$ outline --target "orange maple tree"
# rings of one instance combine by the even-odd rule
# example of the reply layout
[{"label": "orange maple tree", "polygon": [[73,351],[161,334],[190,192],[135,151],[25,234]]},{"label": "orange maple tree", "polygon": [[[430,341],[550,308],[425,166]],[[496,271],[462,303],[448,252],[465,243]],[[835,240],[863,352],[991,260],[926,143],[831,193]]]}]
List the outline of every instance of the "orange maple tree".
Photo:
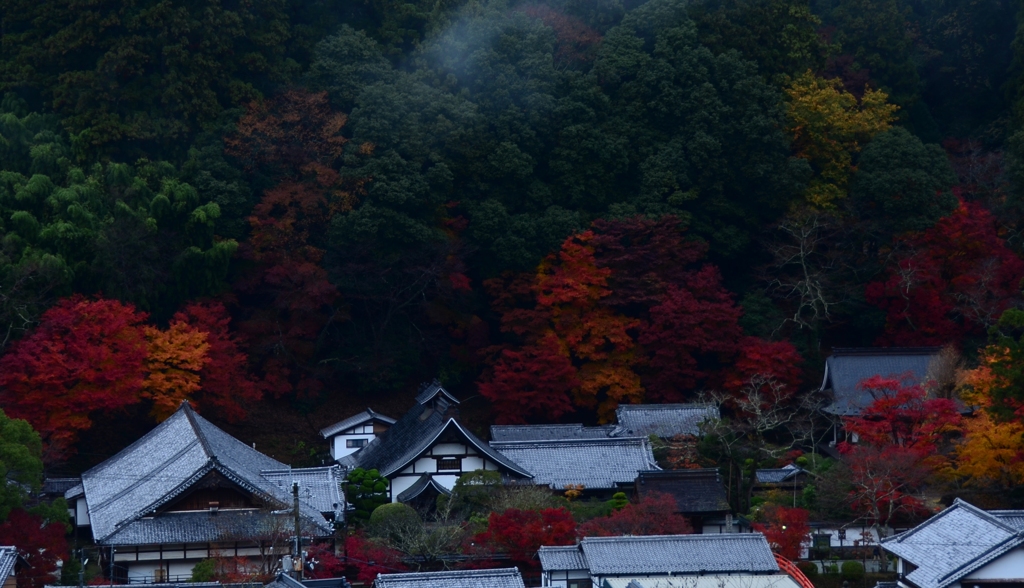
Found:
[{"label": "orange maple tree", "polygon": [[173,321],[166,331],[148,325],[143,329],[148,345],[148,352],[144,363],[148,372],[142,386],[141,397],[152,400],[151,415],[161,422],[175,412],[184,401],[190,400],[200,388],[200,371],[210,360],[207,354],[208,349],[207,334],[181,321]]}]

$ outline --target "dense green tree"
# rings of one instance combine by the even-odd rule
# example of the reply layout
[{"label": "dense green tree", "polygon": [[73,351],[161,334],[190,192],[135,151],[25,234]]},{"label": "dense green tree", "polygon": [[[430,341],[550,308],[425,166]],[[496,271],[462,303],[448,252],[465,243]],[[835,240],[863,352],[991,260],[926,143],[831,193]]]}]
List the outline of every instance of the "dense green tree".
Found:
[{"label": "dense green tree", "polygon": [[926,145],[905,129],[897,127],[876,136],[864,149],[860,156],[851,191],[857,215],[884,235],[892,236],[906,231],[927,229],[956,208],[958,202],[950,190],[956,180],[946,155],[938,145]]},{"label": "dense green tree", "polygon": [[25,420],[8,418],[0,409],[0,480],[5,481],[0,487],[0,521],[6,520],[11,510],[22,506],[31,492],[38,491],[42,478],[41,440],[39,436]]},{"label": "dense green tree", "polygon": [[811,11],[808,0],[710,0],[692,3],[689,14],[697,25],[700,42],[717,54],[734,49],[739,51],[745,58],[757,64],[761,73],[777,83],[811,70],[817,71],[823,68],[830,48],[818,31],[822,21]]},{"label": "dense green tree", "polygon": [[58,113],[82,155],[106,151],[137,157],[154,147],[172,148],[168,141],[187,139],[204,123],[215,119],[225,107],[255,98],[269,84],[286,80],[298,66],[284,57],[290,33],[285,0],[258,0],[254,2],[221,2],[214,0],[149,0],[127,3],[112,0],[35,2],[28,0],[11,0],[4,9],[3,55],[7,56],[0,66],[0,88],[34,92]]}]

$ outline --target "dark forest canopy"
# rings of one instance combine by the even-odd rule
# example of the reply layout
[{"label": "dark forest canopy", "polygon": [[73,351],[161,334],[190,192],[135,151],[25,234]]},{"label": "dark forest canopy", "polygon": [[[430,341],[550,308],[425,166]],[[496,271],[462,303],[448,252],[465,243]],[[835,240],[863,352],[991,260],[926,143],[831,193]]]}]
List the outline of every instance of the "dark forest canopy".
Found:
[{"label": "dark forest canopy", "polygon": [[[800,393],[815,387],[830,348],[881,344],[953,346],[973,362],[1004,314],[1020,306],[1024,179],[1024,14],[1009,0],[467,0],[9,1],[3,15],[0,93],[0,369],[25,371],[0,380],[0,404],[17,418],[20,394],[38,394],[29,375],[60,371],[29,354],[75,328],[95,353],[75,360],[121,362],[123,381],[88,380],[108,393],[75,406],[91,419],[127,413],[147,424],[167,403],[191,397],[217,422],[258,424],[286,413],[308,431],[376,402],[399,414],[417,383],[437,376],[456,393],[473,399],[477,419],[606,419],[617,402],[692,400],[701,388],[738,390],[749,377],[767,374]],[[74,426],[91,456],[110,452],[126,440],[89,432],[88,420]],[[85,395],[81,376],[66,374],[47,381],[51,400]],[[233,402],[218,371],[245,383]],[[294,439],[266,444],[298,456]],[[155,373],[182,378],[161,388]],[[116,329],[103,312],[126,321]]]}]

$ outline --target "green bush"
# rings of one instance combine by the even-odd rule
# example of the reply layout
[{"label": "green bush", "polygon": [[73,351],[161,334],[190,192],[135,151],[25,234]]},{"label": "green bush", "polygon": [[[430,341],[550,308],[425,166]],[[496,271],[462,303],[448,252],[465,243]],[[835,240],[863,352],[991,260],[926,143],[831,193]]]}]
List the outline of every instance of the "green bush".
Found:
[{"label": "green bush", "polygon": [[865,569],[862,563],[855,561],[847,561],[842,563],[841,571],[842,575],[845,580],[855,581],[859,581],[864,577]]},{"label": "green bush", "polygon": [[196,564],[192,569],[191,582],[209,582],[215,580],[216,570],[216,561],[213,559],[204,559]]},{"label": "green bush", "polygon": [[812,562],[807,561],[797,562],[797,567],[809,578],[813,577],[818,575],[819,571],[817,565]]}]

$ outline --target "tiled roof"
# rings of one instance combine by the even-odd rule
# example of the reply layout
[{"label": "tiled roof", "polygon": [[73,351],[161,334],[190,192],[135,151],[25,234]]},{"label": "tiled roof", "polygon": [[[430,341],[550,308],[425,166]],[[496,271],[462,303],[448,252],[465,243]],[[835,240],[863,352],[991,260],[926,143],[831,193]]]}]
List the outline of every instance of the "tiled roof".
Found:
[{"label": "tiled roof", "polygon": [[[251,493],[272,504],[286,506],[292,503],[290,488],[284,489],[261,475],[261,471],[287,469],[286,465],[263,454],[232,437],[198,415],[185,402],[179,410],[140,439],[116,455],[84,473],[82,479],[94,539],[97,543],[108,544],[107,538],[131,523],[151,514],[174,499],[205,475],[214,471]],[[331,532],[330,525],[317,509],[300,500],[300,508],[303,516],[316,524],[325,534]]]},{"label": "tiled roof", "polygon": [[295,468],[280,470],[262,470],[260,475],[276,484],[279,488],[291,492],[293,481],[298,481],[300,488],[300,500],[323,513],[336,513],[344,509],[344,502],[340,487],[343,480],[340,466],[335,465],[326,467],[306,468]]},{"label": "tiled roof", "polygon": [[645,577],[610,578],[604,581],[601,588],[799,588],[799,584],[789,576],[785,574],[759,574],[755,575],[739,574],[728,574],[730,575],[683,576],[667,577],[663,576]]},{"label": "tiled roof", "polygon": [[907,579],[920,588],[943,588],[957,582],[966,575],[1024,543],[1024,534],[1001,517],[988,513],[957,498],[953,505],[911,530],[882,540],[883,548],[919,567],[907,575]]},{"label": "tiled roof", "polygon": [[539,548],[538,555],[543,570],[548,571],[585,570],[589,568],[578,545],[570,546],[542,546]]},{"label": "tiled roof", "polygon": [[689,514],[712,513],[726,513],[730,511],[724,487],[717,469],[709,468],[707,469],[677,470],[659,470],[639,472],[636,482],[637,493],[642,496],[651,492],[667,493],[675,498],[678,512]]},{"label": "tiled roof", "polygon": [[421,390],[418,394],[415,399],[418,404],[426,404],[436,396],[440,395],[446,399],[450,404],[458,405],[459,401],[453,395],[443,388],[439,381],[435,379],[433,382],[422,386]]},{"label": "tiled roof", "polygon": [[9,577],[14,573],[16,564],[19,556],[17,550],[14,546],[0,546],[0,586],[3,586]]},{"label": "tiled roof", "polygon": [[735,533],[731,534],[598,537],[586,537],[575,547],[541,547],[538,553],[544,571],[563,570],[587,570],[593,576],[634,576],[686,574],[779,573],[778,564],[764,536],[759,533]]},{"label": "tiled roof", "polygon": [[663,404],[659,405],[620,405],[616,412],[619,427],[622,431],[619,436],[648,436],[653,435],[666,438],[678,435],[698,435],[700,422],[719,417],[718,409],[714,405],[696,404]]},{"label": "tiled roof", "polygon": [[1015,528],[1019,531],[1024,531],[1024,510],[994,510],[986,512],[997,517],[1003,522]]},{"label": "tiled roof", "polygon": [[524,588],[523,580],[517,568],[503,568],[499,569],[467,570],[390,574],[379,574],[374,583],[374,588]]},{"label": "tiled roof", "polygon": [[414,484],[399,494],[397,498],[399,502],[407,502],[416,498],[430,487],[440,494],[446,495],[450,495],[451,491],[440,484],[429,474],[423,474]]},{"label": "tiled roof", "polygon": [[453,406],[449,401],[450,393],[433,389],[434,383],[419,395],[424,398],[424,403],[417,402],[414,407],[383,434],[371,440],[364,448],[339,460],[342,466],[377,470],[386,477],[402,469],[428,449],[445,432],[459,436],[482,453],[514,474],[530,478],[529,473],[491,448],[455,420]]},{"label": "tiled roof", "polygon": [[612,489],[624,484],[633,484],[639,471],[657,469],[649,442],[644,436],[600,439],[584,439],[490,443],[492,447],[531,473],[535,483],[560,489],[569,484],[582,484],[587,489]]},{"label": "tiled roof", "polygon": [[860,383],[865,379],[876,376],[891,377],[907,376],[912,383],[920,383],[927,375],[929,366],[939,353],[940,348],[927,347],[923,348],[873,348],[835,349],[826,361],[826,369],[821,391],[831,390],[834,402],[824,410],[837,415],[857,415],[873,401],[871,393],[860,388]]},{"label": "tiled roof", "polygon": [[77,478],[48,478],[44,479],[42,487],[42,493],[48,495],[55,495],[64,496],[65,492],[81,483],[81,477]]},{"label": "tiled roof", "polygon": [[592,575],[603,576],[735,573],[748,572],[756,573],[779,572],[779,567],[764,536],[759,533],[737,533],[727,534],[651,536],[587,537],[581,541],[580,546]]},{"label": "tiled roof", "polygon": [[327,427],[321,430],[320,433],[324,438],[327,438],[369,421],[376,420],[389,424],[394,424],[396,421],[392,418],[376,412],[369,408],[366,410]]},{"label": "tiled roof", "polygon": [[758,469],[755,473],[757,482],[765,484],[772,483],[781,483],[789,480],[802,473],[807,473],[805,470],[794,464],[789,464],[783,468],[769,469]]},{"label": "tiled roof", "polygon": [[[252,509],[248,510],[222,510],[215,514],[205,511],[177,512],[167,512],[151,517],[144,517],[127,522],[104,540],[106,545],[147,545],[165,543],[201,543],[251,540],[257,538],[272,538],[294,534],[294,520],[289,513],[275,514],[265,511]],[[317,536],[328,536],[328,532],[308,524],[308,519],[303,519],[304,534],[310,532]]]},{"label": "tiled roof", "polygon": [[492,425],[490,429],[492,441],[497,442],[548,440],[567,439],[600,438],[608,438],[617,427],[613,425],[586,427],[579,423],[569,424],[517,425]]}]

